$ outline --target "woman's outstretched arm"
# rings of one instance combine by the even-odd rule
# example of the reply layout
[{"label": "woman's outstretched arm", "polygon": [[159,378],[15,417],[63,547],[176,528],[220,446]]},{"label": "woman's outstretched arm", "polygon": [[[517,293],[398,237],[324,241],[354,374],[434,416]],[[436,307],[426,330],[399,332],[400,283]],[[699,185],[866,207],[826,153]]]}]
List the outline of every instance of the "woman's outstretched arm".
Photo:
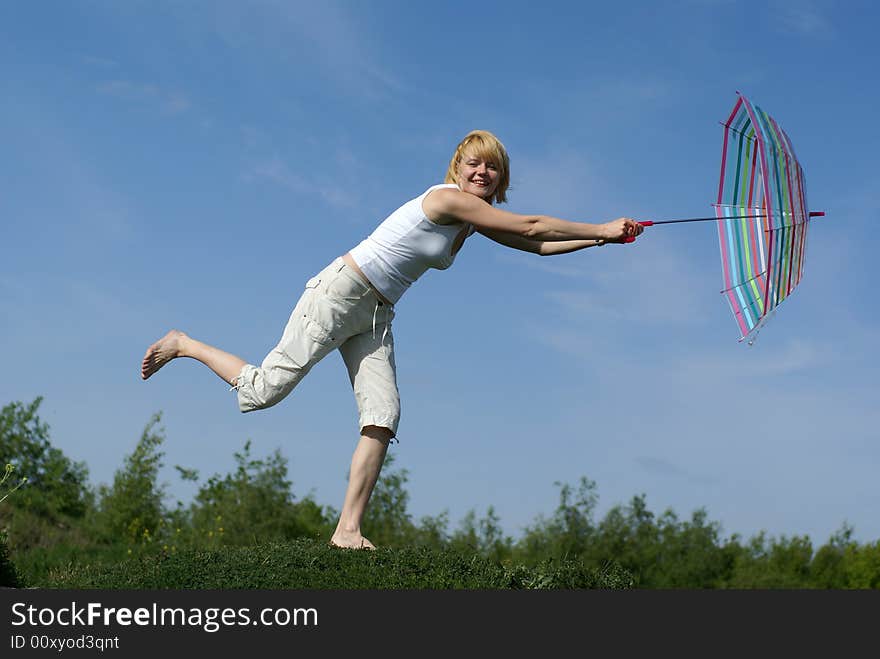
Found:
[{"label": "woman's outstretched arm", "polygon": [[551,242],[577,240],[589,240],[609,242],[622,242],[641,233],[644,228],[637,222],[629,218],[622,218],[599,224],[571,221],[545,215],[526,215],[498,209],[474,195],[449,188],[431,191],[423,201],[423,209],[429,219],[442,224],[458,221],[466,222],[475,226],[478,230],[503,231],[529,240]]},{"label": "woman's outstretched arm", "polygon": [[603,244],[601,240],[540,241],[526,238],[507,232],[481,229],[479,233],[502,245],[516,249],[544,256],[564,254]]}]

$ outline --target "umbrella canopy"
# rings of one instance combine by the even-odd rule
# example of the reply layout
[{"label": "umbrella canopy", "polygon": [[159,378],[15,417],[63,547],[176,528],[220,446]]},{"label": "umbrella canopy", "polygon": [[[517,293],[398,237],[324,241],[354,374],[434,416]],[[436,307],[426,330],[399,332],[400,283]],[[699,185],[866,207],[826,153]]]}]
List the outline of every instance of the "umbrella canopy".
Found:
[{"label": "umbrella canopy", "polygon": [[719,190],[715,206],[723,272],[724,294],[729,303],[741,333],[741,340],[752,342],[770,313],[799,285],[803,272],[809,214],[806,197],[804,172],[796,157],[791,140],[772,117],[740,94],[724,126],[724,132]]}]

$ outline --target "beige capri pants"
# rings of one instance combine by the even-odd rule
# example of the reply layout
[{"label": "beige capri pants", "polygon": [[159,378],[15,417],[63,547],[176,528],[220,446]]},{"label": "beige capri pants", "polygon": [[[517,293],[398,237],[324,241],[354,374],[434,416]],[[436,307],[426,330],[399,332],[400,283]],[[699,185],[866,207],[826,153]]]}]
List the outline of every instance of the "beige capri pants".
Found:
[{"label": "beige capri pants", "polygon": [[380,301],[374,289],[338,257],[327,267],[306,283],[305,290],[292,312],[278,345],[269,352],[259,367],[249,364],[243,367],[233,387],[237,391],[239,410],[246,412],[271,407],[288,395],[314,365],[336,348],[340,351],[347,368],[359,410],[359,427],[372,426],[386,427],[396,436],[400,414],[400,402],[396,379],[391,322],[394,316],[393,307]]}]

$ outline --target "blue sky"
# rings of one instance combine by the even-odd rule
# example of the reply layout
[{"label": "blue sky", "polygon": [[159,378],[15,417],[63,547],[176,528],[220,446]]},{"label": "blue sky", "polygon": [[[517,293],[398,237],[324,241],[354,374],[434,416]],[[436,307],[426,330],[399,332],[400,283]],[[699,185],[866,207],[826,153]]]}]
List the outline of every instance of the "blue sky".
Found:
[{"label": "blue sky", "polygon": [[355,404],[338,354],[322,362],[287,400],[271,410],[241,415],[227,386],[196,362],[180,360],[143,383],[138,368],[146,347],[173,326],[257,364],[276,341],[306,279],[361,240],[387,213],[441,179],[456,142],[473,127],[495,131],[511,152],[510,210],[597,222],[621,216],[655,219],[709,215],[717,186],[723,121],[740,91],[775,117],[792,139],[806,173],[810,207],[829,214],[811,225],[804,280],[750,347],[738,341],[737,327],[722,296],[717,237],[713,223],[653,227],[636,243],[545,259],[509,250],[478,236],[470,238],[450,271],[429,271],[400,301],[394,326],[403,413],[394,459],[408,472],[413,517],[448,512],[453,522],[493,505],[506,531],[514,536],[558,504],[558,482],[597,481],[601,513],[642,493],[655,513],[671,508],[683,519],[702,506],[727,534],[808,535],[820,545],[846,521],[861,542],[880,539],[877,277],[880,127],[876,7],[866,2],[771,1],[414,3],[392,2],[11,2],[0,4],[0,310],[0,402],[41,397],[53,444],[89,466],[92,483],[109,483],[152,415],[161,410],[166,434],[164,479],[173,498],[188,500],[194,490],[177,479],[173,464],[198,469],[203,478],[233,468],[233,455],[249,438],[258,457],[279,448],[288,459],[294,493],[339,508],[357,432]]}]

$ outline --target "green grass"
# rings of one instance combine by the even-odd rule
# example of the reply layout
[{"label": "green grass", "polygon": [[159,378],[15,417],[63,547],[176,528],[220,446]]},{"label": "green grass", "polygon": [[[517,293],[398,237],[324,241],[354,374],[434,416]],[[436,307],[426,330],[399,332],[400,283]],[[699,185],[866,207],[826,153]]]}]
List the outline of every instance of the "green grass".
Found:
[{"label": "green grass", "polygon": [[289,543],[178,552],[138,557],[120,561],[101,560],[72,562],[49,570],[37,578],[32,572],[22,585],[46,588],[84,589],[507,589],[625,589],[633,588],[633,576],[615,564],[599,570],[587,568],[573,561],[551,562],[533,568],[505,565],[471,554],[420,548],[390,549],[381,548],[375,551],[342,550],[311,539],[300,539]]}]

